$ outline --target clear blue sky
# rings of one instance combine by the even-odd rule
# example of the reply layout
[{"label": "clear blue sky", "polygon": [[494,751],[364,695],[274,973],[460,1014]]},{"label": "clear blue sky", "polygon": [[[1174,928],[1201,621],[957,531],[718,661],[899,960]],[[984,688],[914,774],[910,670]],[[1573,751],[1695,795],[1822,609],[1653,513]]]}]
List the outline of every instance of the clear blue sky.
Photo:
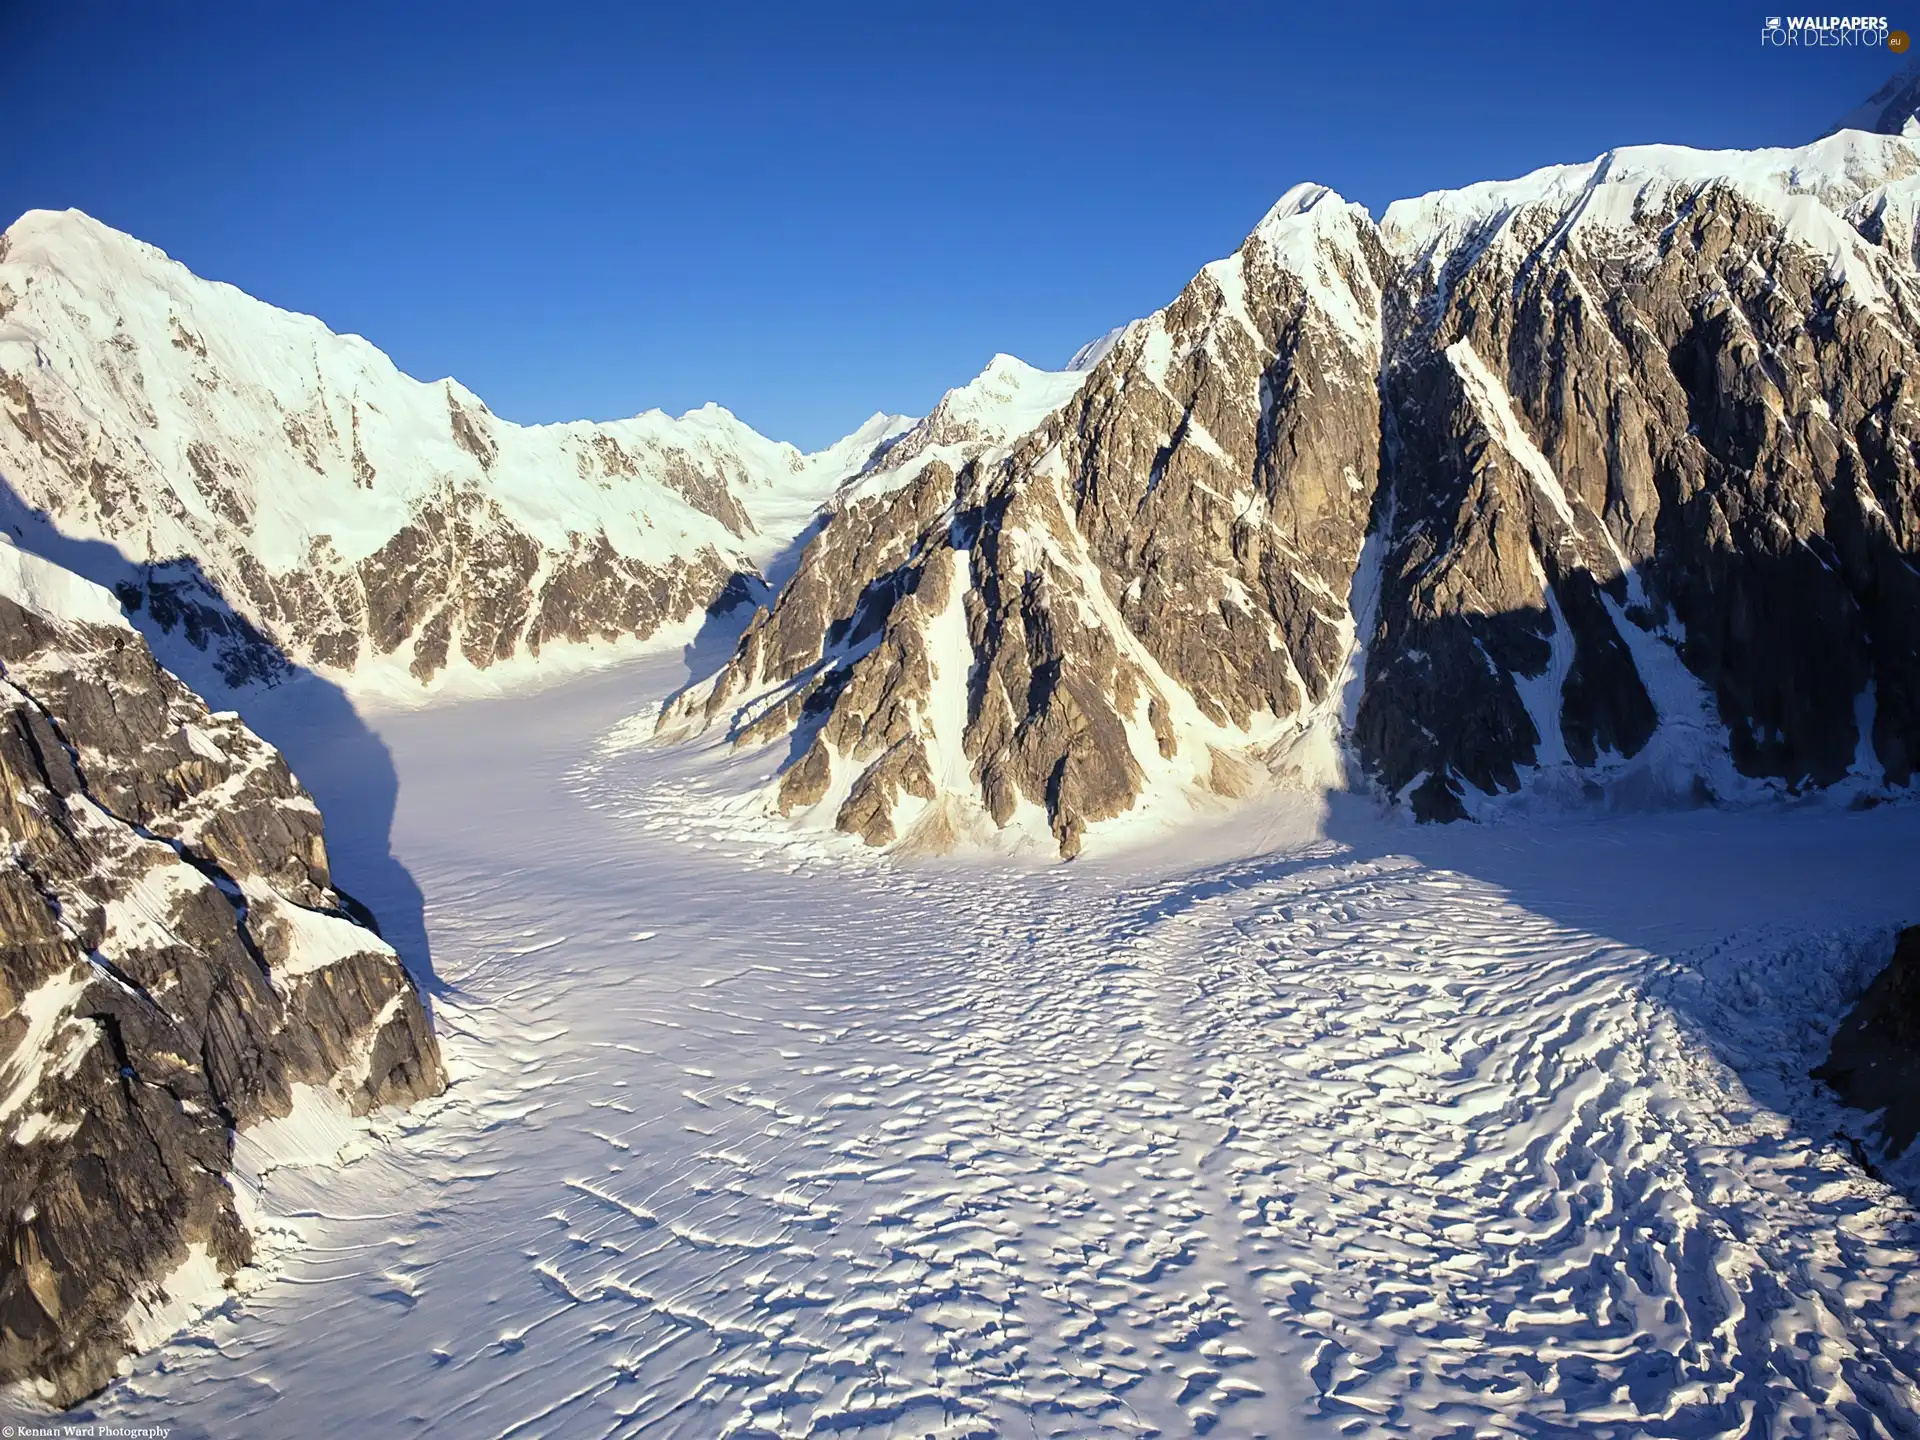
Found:
[{"label": "clear blue sky", "polygon": [[1794,143],[1813,136],[1893,72],[1886,52],[1761,50],[1762,6],[1686,3],[1353,6],[1262,3],[760,3],[437,5],[297,0],[0,0],[0,93],[6,96],[0,211],[76,206],[160,246],[199,272],[370,338],[413,375],[459,377],[503,416],[520,421],[602,418],[718,400],[767,433],[816,447],[879,408],[920,413],[1000,349],[1055,366],[1084,340],[1167,301],[1200,265],[1232,250],[1273,199],[1298,179],[1316,179],[1377,210],[1390,199],[1654,140],[1714,146]]}]

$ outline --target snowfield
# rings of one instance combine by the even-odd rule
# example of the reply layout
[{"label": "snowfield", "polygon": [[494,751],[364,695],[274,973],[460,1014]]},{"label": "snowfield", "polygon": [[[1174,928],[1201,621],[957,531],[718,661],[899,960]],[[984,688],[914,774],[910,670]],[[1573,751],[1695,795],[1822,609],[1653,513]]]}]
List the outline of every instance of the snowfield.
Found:
[{"label": "snowfield", "polygon": [[[268,1283],[189,1328],[70,1420],[171,1425],[173,1435],[691,1436],[1914,1435],[1920,1422],[1920,1231],[1908,1199],[1862,1171],[1842,1130],[1866,1131],[1805,1077],[1896,924],[1920,918],[1912,867],[1920,810],[1891,806],[1407,828],[1344,799],[1226,820],[1126,856],[1064,864],[884,859],[841,837],[745,837],[704,795],[721,780],[704,755],[608,740],[685,675],[661,660],[523,695],[379,720],[398,778],[393,863],[368,859],[390,796],[339,725],[294,731],[304,700],[291,686],[277,734],[333,824],[340,880],[378,911],[402,946],[423,916],[451,1092],[350,1136],[317,1122],[243,1157],[261,1224],[300,1241]],[[363,1157],[339,1170],[299,1163],[345,1146]]]}]

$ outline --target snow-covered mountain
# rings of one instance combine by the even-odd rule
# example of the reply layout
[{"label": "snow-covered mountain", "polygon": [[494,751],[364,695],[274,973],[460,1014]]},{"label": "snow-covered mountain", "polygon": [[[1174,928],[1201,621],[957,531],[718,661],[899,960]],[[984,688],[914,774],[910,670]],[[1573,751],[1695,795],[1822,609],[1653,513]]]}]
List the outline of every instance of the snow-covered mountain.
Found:
[{"label": "snow-covered mountain", "polygon": [[257,1214],[247,1166],[346,1132],[338,1117],[439,1092],[446,1081],[421,997],[368,915],[332,884],[319,811],[279,756],[232,711],[213,712],[179,675],[249,703],[248,685],[308,666],[355,692],[407,698],[553,664],[555,648],[629,645],[678,629],[727,595],[744,595],[833,493],[993,445],[1026,431],[1083,377],[1046,374],[1002,356],[922,423],[882,413],[817,455],[767,440],[718,407],[605,424],[520,427],[498,420],[464,387],[410,380],[369,344],[195,277],[157,251],[76,213],[33,212],[0,237],[0,693],[10,715],[0,742],[0,1093],[0,1254],[0,1382],[63,1405],[104,1385],[124,1359],[218,1302],[255,1253]]},{"label": "snow-covered mountain", "polygon": [[114,587],[179,668],[206,649],[229,684],[308,664],[357,687],[414,693],[675,630],[751,582],[800,531],[812,536],[722,672],[667,709],[670,732],[720,723],[742,745],[784,741],[766,803],[886,843],[1027,834],[1074,854],[1087,828],[1126,815],[1177,814],[1269,785],[1371,784],[1425,818],[1460,817],[1511,791],[1666,799],[1812,786],[1904,787],[1920,742],[1920,683],[1914,672],[1912,417],[1903,386],[1916,341],[1920,139],[1847,130],[1800,149],[1724,153],[1647,146],[1395,204],[1378,220],[1315,184],[1289,191],[1232,256],[1206,267],[1166,309],[1093,341],[1056,373],[1001,355],[916,423],[884,414],[814,457],[763,439],[719,408],[598,425],[510,426],[455,383],[408,380],[369,345],[193,277],[159,253],[77,215],[32,214],[8,231],[0,263],[0,457],[23,541]]},{"label": "snow-covered mountain", "polygon": [[278,754],[230,712],[215,714],[157,662],[109,592],[11,544],[0,543],[0,947],[0,1255],[0,1383],[32,1381],[38,1396],[62,1405],[105,1384],[127,1351],[148,1346],[224,1295],[223,1286],[255,1253],[247,1187],[231,1180],[236,1144],[264,1124],[411,1102],[445,1087],[438,1049],[411,978],[362,910],[332,885],[320,813]]},{"label": "snow-covered mountain", "polygon": [[[840,505],[911,483],[934,462],[952,467],[993,452],[1026,435],[1082,386],[1089,366],[1072,363],[1063,371],[1044,371],[1005,353],[995,355],[975,379],[946,393],[927,416],[888,438],[857,473],[844,482],[835,496]],[[1093,352],[1090,345],[1076,355],[1076,363]]]},{"label": "snow-covered mountain", "polygon": [[[30,212],[0,237],[0,472],[10,489],[1,523],[117,590],[162,633],[179,628],[231,684],[271,676],[288,660],[401,694],[475,672],[523,667],[556,649],[632,642],[699,615],[796,531],[816,504],[907,421],[878,415],[841,443],[812,457],[766,438],[713,404],[676,419],[655,410],[626,421],[523,427],[500,420],[457,381],[415,382],[369,343],[195,276],[160,252],[77,213]],[[108,541],[121,558],[59,541]]]},{"label": "snow-covered mountain", "polygon": [[[1915,262],[1920,140],[1847,131],[1800,149],[1714,153],[1650,146],[1392,205],[1380,222],[1318,185],[1289,191],[1233,256],[1204,268],[1169,307],[1122,330],[1092,366],[1061,385],[1030,432],[941,453],[888,488],[862,480],[719,675],[666,710],[666,731],[721,723],[739,746],[778,745],[768,806],[881,844],[1029,833],[1076,854],[1089,827],[1127,815],[1178,813],[1272,783],[1369,783],[1426,819],[1461,817],[1512,791],[1655,801],[1846,783],[1865,790],[1908,785],[1920,752],[1920,428],[1906,382],[1920,367],[1920,275]],[[911,433],[884,458],[913,455]]]}]

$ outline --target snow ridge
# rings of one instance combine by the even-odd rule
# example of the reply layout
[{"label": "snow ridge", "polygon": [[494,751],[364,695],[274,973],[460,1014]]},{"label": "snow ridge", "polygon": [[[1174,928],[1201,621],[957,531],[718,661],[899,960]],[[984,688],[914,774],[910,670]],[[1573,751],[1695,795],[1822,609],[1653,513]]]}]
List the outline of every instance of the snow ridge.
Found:
[{"label": "snow ridge", "polygon": [[[31,211],[8,230],[0,254],[0,466],[22,527],[50,522],[63,542],[107,541],[129,562],[117,573],[102,559],[92,579],[144,585],[144,568],[185,560],[227,604],[298,660],[348,677],[396,647],[422,683],[461,655],[477,670],[538,652],[543,641],[634,640],[701,612],[735,572],[752,572],[834,488],[906,422],[877,415],[840,443],[812,456],[764,436],[712,403],[675,418],[655,409],[618,422],[520,426],[499,418],[457,380],[415,381],[367,341],[198,277],[160,252],[77,212]],[[415,592],[424,587],[453,597],[438,617]]]}]

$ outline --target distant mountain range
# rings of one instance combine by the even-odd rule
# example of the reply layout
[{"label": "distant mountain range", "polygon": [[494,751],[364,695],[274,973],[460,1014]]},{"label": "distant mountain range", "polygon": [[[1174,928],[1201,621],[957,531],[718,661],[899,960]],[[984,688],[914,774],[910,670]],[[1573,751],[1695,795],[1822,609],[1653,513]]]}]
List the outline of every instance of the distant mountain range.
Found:
[{"label": "distant mountain range", "polygon": [[[1639,803],[1845,785],[1867,795],[1908,784],[1920,746],[1912,412],[1919,139],[1845,129],[1802,149],[1711,153],[1650,146],[1394,204],[1379,221],[1318,185],[1290,191],[1233,256],[1204,268],[1166,309],[1102,337],[1056,373],[1002,355],[917,423],[883,414],[816,456],[767,440],[718,407],[606,424],[512,426],[457,383],[412,381],[368,344],[195,277],[156,251],[78,214],[30,213],[0,239],[0,506],[18,541],[112,587],[167,661],[199,684],[243,688],[309,666],[360,692],[409,701],[685,638],[711,608],[766,600],[725,670],[669,711],[668,728],[724,724],[740,742],[786,746],[769,805],[883,843],[1031,837],[1075,854],[1090,826],[1271,785],[1369,785],[1426,819],[1460,818],[1514,792]],[[1920,90],[1901,77],[1855,116],[1899,132]],[[777,597],[760,572],[822,512]]]},{"label": "distant mountain range", "polygon": [[[522,427],[500,420],[456,381],[415,382],[368,343],[196,277],[160,252],[77,213],[30,212],[0,236],[0,472],[12,494],[0,498],[0,517],[26,545],[49,546],[169,632],[177,627],[229,685],[272,680],[291,662],[406,697],[482,671],[523,670],[566,651],[643,641],[734,593],[826,494],[906,422],[879,414],[839,444],[811,457],[765,438],[716,405],[674,419],[655,411],[618,423]],[[119,555],[61,550],[42,522],[64,538],[107,542]]]}]

